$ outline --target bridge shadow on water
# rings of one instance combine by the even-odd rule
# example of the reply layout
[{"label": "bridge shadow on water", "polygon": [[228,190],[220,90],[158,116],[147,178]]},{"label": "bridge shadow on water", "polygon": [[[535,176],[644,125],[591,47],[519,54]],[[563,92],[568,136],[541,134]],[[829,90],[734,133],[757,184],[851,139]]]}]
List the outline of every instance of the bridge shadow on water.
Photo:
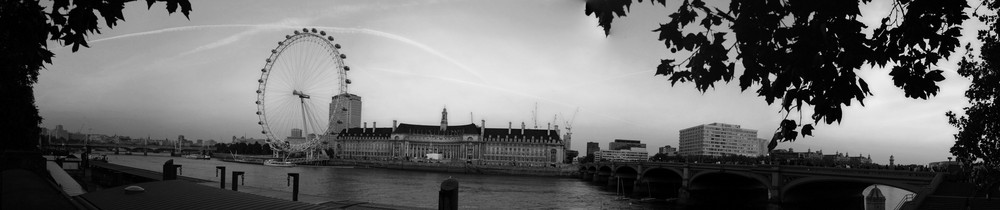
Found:
[{"label": "bridge shadow on water", "polygon": [[599,186],[603,186],[606,191],[629,197],[633,201],[669,203],[666,209],[737,209],[826,210],[866,210],[865,193],[874,186],[878,186],[889,193],[882,197],[879,205],[892,209],[909,201],[903,195],[913,195],[916,190],[929,184],[934,175],[909,172],[816,168],[790,166],[744,166],[740,165],[726,166],[714,164],[674,164],[648,163],[643,165],[633,164],[597,164],[585,165],[580,168],[581,179]]},{"label": "bridge shadow on water", "polygon": [[767,209],[768,201],[768,194],[767,187],[762,183],[754,179],[734,174],[726,173],[711,173],[695,177],[692,181],[688,188],[689,198],[686,209],[737,209],[760,210]]}]

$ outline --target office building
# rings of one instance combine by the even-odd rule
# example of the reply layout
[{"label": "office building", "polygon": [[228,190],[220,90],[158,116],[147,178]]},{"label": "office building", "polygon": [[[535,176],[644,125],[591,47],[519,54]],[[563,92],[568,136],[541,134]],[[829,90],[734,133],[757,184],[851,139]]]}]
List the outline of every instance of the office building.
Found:
[{"label": "office building", "polygon": [[587,144],[586,155],[588,156],[592,156],[596,151],[600,151],[599,143],[595,142],[588,142]]},{"label": "office building", "polygon": [[329,106],[329,124],[328,133],[334,134],[348,128],[356,128],[361,127],[361,122],[362,104],[361,97],[353,94],[349,94],[345,93],[345,94],[336,95],[332,97],[332,100]]},{"label": "office building", "polygon": [[646,145],[642,143],[638,140],[615,139],[614,141],[609,143],[609,150],[628,150],[632,148],[646,148]]},{"label": "office building", "polygon": [[739,125],[719,123],[711,123],[687,128],[679,131],[680,142],[678,154],[686,156],[693,155],[705,155],[718,156],[729,155],[758,156],[766,154],[765,150],[762,146],[766,147],[763,139],[757,137],[757,131],[752,129],[744,129]]},{"label": "office building", "polygon": [[648,153],[645,148],[633,147],[633,148],[621,150],[604,150],[598,151],[594,153],[595,161],[601,161],[624,162],[637,162],[644,161],[648,160]]},{"label": "office building", "polygon": [[675,148],[669,145],[665,146],[658,149],[659,150],[658,153],[661,154],[665,154],[670,156],[674,156],[677,155],[677,148]]}]

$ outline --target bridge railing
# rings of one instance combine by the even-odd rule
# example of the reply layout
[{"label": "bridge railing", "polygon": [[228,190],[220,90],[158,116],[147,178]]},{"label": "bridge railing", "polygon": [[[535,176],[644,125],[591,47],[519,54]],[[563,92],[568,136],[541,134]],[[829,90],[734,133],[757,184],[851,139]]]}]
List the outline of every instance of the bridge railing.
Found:
[{"label": "bridge railing", "polygon": [[785,171],[790,171],[787,169],[792,169],[798,171],[821,172],[825,172],[843,174],[872,175],[884,176],[899,177],[911,177],[925,179],[933,179],[937,173],[932,172],[914,171],[896,170],[874,169],[841,168],[831,167],[819,167],[797,166],[780,166]]},{"label": "bridge railing", "polygon": [[794,166],[796,165],[772,165],[766,164],[756,165],[728,164],[700,163],[657,162],[647,161],[641,161],[639,162],[600,162],[583,164],[586,166],[595,165],[600,166],[604,165],[619,166],[626,165],[635,166],[652,167],[656,166],[663,167],[679,167],[708,168],[712,168],[752,170],[778,170],[795,173],[796,172],[846,174],[873,176],[902,177],[910,177],[920,179],[932,179],[937,175],[933,172],[897,170],[875,169],[844,168],[834,167]]}]

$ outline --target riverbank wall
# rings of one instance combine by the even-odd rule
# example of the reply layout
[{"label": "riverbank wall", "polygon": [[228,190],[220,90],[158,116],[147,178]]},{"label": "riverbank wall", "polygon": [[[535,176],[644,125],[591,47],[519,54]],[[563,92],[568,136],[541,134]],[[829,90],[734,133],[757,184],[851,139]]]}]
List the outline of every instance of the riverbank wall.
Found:
[{"label": "riverbank wall", "polygon": [[421,162],[399,161],[381,161],[359,160],[329,160],[323,164],[341,166],[348,165],[358,167],[383,168],[387,169],[436,172],[479,174],[503,175],[541,176],[558,177],[579,177],[577,169],[571,165],[562,165],[554,167],[524,167],[508,166],[478,165],[466,163],[433,163]]}]

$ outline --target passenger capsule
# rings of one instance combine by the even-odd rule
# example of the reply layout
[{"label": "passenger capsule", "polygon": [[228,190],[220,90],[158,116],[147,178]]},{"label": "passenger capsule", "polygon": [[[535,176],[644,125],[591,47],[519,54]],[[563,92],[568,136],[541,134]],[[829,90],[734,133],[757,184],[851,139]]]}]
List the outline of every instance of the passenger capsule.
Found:
[{"label": "passenger capsule", "polygon": [[269,58],[265,60],[267,61],[265,62],[268,62],[269,63],[273,61]]},{"label": "passenger capsule", "polygon": [[272,49],[271,52],[273,53],[277,53],[277,50],[276,49]]},{"label": "passenger capsule", "polygon": [[351,80],[350,79],[346,79],[345,81],[347,84],[351,84]]},{"label": "passenger capsule", "polygon": [[306,28],[304,28],[303,27],[302,32],[308,32],[310,31]]},{"label": "passenger capsule", "polygon": [[261,71],[262,72],[267,72],[267,69],[266,68],[262,68]]},{"label": "passenger capsule", "polygon": [[258,94],[263,92],[261,90],[257,90],[256,93],[258,93]]},{"label": "passenger capsule", "polygon": [[344,66],[343,70],[344,69],[346,71],[350,71],[350,67],[348,66]]},{"label": "passenger capsule", "polygon": [[345,106],[344,108],[343,106],[342,111],[348,111],[348,110]]},{"label": "passenger capsule", "polygon": [[259,101],[256,101],[256,104],[259,104],[257,105],[261,104],[261,101],[257,100]]},{"label": "passenger capsule", "polygon": [[279,46],[283,45],[283,41],[279,41],[278,44]]},{"label": "passenger capsule", "polygon": [[258,81],[259,83],[263,83],[264,82],[263,79],[259,79]]},{"label": "passenger capsule", "polygon": [[[340,44],[336,44],[333,46],[337,49],[341,49],[341,45]],[[332,39],[331,40],[332,42]]]},{"label": "passenger capsule", "polygon": [[317,30],[314,28],[312,28],[311,31],[313,33],[317,33]]},{"label": "passenger capsule", "polygon": [[263,122],[261,121],[258,122],[259,125],[263,125]]},{"label": "passenger capsule", "polygon": [[342,59],[346,59],[346,54],[340,54],[340,58]]},{"label": "passenger capsule", "polygon": [[337,123],[339,124],[343,124],[343,121],[338,120]]},{"label": "passenger capsule", "polygon": [[287,35],[285,36],[287,40],[288,39],[292,36],[290,35]]},{"label": "passenger capsule", "polygon": [[294,34],[297,35],[300,33],[300,32],[296,30],[295,32],[294,30]]},{"label": "passenger capsule", "polygon": [[328,40],[330,41],[334,41],[334,38],[332,36],[328,36]]},{"label": "passenger capsule", "polygon": [[264,134],[268,133],[265,131],[260,132],[263,134]]},{"label": "passenger capsule", "polygon": [[326,35],[325,31],[320,31],[320,35],[326,36],[324,35]]},{"label": "passenger capsule", "polygon": [[256,112],[257,115],[261,115],[261,112],[259,111]]}]

